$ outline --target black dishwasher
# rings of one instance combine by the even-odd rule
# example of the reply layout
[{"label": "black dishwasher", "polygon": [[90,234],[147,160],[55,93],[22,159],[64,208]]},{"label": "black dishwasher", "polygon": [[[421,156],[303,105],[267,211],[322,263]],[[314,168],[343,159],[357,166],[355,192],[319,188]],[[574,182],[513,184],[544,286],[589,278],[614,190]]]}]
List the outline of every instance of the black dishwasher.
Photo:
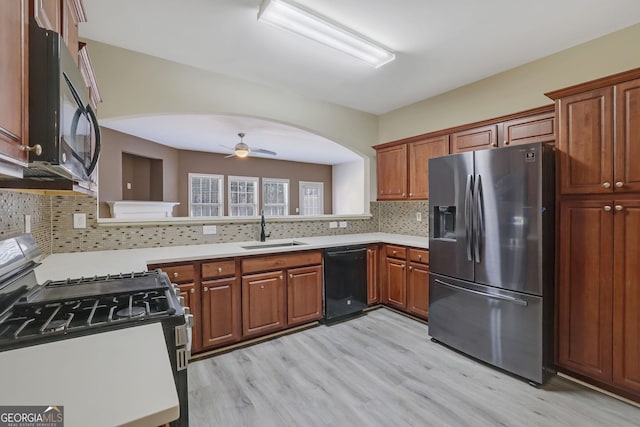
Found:
[{"label": "black dishwasher", "polygon": [[336,322],[360,314],[367,305],[367,255],[366,246],[362,245],[326,248],[324,252],[324,323]]}]

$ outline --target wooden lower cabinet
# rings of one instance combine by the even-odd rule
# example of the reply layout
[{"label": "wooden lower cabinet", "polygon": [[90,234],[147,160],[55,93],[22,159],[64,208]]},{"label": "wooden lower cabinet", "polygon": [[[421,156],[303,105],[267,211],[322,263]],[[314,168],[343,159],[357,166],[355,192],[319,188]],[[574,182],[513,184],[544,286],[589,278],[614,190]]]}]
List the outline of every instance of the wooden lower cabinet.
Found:
[{"label": "wooden lower cabinet", "polygon": [[367,248],[367,299],[368,305],[376,304],[381,302],[380,291],[380,276],[379,272],[380,264],[380,250],[378,245],[369,245]]},{"label": "wooden lower cabinet", "polygon": [[323,313],[322,288],[323,284],[322,275],[322,265],[313,266],[289,269],[287,272],[287,326],[292,326],[316,320],[322,317]]},{"label": "wooden lower cabinet", "polygon": [[202,320],[201,324],[202,332],[202,348],[205,349],[235,342],[241,338],[240,285],[236,276],[232,278],[202,281]]},{"label": "wooden lower cabinet", "polygon": [[408,312],[423,318],[428,318],[428,305],[429,301],[428,297],[429,283],[429,273],[428,266],[426,265],[411,262],[408,268],[407,287],[407,301],[406,308]]},{"label": "wooden lower cabinet", "polygon": [[385,264],[385,295],[384,302],[397,308],[405,309],[406,305],[406,261],[398,259],[387,257]]},{"label": "wooden lower cabinet", "polygon": [[286,302],[284,270],[242,276],[242,337],[248,337],[261,335],[283,329],[286,325]]}]

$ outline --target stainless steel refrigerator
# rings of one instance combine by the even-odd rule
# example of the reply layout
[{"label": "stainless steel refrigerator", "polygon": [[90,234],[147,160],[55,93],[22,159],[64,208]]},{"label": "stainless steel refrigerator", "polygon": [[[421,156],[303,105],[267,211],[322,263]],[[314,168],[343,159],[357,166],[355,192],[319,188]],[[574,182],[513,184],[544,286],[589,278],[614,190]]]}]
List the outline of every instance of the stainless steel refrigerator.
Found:
[{"label": "stainless steel refrigerator", "polygon": [[534,384],[543,384],[552,372],[553,350],[554,170],[553,149],[548,145],[536,143],[450,155],[429,160],[429,248],[430,252],[429,315],[429,333],[433,339],[473,357],[527,379]]}]

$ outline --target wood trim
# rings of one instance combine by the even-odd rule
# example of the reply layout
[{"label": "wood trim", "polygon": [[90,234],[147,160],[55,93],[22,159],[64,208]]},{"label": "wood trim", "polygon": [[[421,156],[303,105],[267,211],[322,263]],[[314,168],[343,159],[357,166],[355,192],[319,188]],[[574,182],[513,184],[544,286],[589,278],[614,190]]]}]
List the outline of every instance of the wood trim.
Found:
[{"label": "wood trim", "polygon": [[289,252],[270,256],[260,256],[242,259],[242,274],[254,273],[264,271],[269,271],[302,266],[320,264],[322,263],[322,252],[317,250],[290,253]]},{"label": "wood trim", "polygon": [[87,18],[85,10],[83,6],[82,0],[66,0],[69,4],[70,8],[73,12],[76,23],[83,22],[87,22]]},{"label": "wood trim", "polygon": [[477,127],[501,123],[501,122],[538,114],[553,112],[555,111],[555,104],[550,104],[506,115],[472,123],[460,125],[444,129],[409,137],[384,143],[372,146],[377,150],[397,145],[418,141],[429,138],[433,138],[458,132],[463,131]]},{"label": "wood trim", "polygon": [[611,75],[601,78],[578,84],[546,93],[544,95],[554,100],[568,96],[597,89],[640,78],[640,68],[636,68],[630,70]]}]

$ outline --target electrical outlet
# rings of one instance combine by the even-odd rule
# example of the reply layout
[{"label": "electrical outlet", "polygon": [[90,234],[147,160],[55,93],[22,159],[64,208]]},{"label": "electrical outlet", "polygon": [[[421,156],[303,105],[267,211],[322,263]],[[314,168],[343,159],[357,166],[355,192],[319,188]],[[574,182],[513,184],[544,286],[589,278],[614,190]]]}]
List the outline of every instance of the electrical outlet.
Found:
[{"label": "electrical outlet", "polygon": [[347,221],[340,221],[339,223],[339,227],[342,228],[346,228],[347,226]]},{"label": "electrical outlet", "polygon": [[127,190],[131,190],[132,188],[132,184],[129,182],[127,182],[126,186]]},{"label": "electrical outlet", "polygon": [[335,221],[331,221],[329,224],[329,228],[338,228],[338,223]]},{"label": "electrical outlet", "polygon": [[207,226],[203,226],[203,234],[206,235],[212,235],[217,233],[217,226],[215,225],[211,225]]},{"label": "electrical outlet", "polygon": [[31,231],[31,215],[29,214],[25,214],[24,217],[24,228],[25,233],[30,233]]},{"label": "electrical outlet", "polygon": [[422,221],[422,217],[421,212],[416,212],[416,221],[420,222]]},{"label": "electrical outlet", "polygon": [[82,229],[86,228],[86,214],[82,213],[74,213],[73,216],[73,228],[76,229]]}]

